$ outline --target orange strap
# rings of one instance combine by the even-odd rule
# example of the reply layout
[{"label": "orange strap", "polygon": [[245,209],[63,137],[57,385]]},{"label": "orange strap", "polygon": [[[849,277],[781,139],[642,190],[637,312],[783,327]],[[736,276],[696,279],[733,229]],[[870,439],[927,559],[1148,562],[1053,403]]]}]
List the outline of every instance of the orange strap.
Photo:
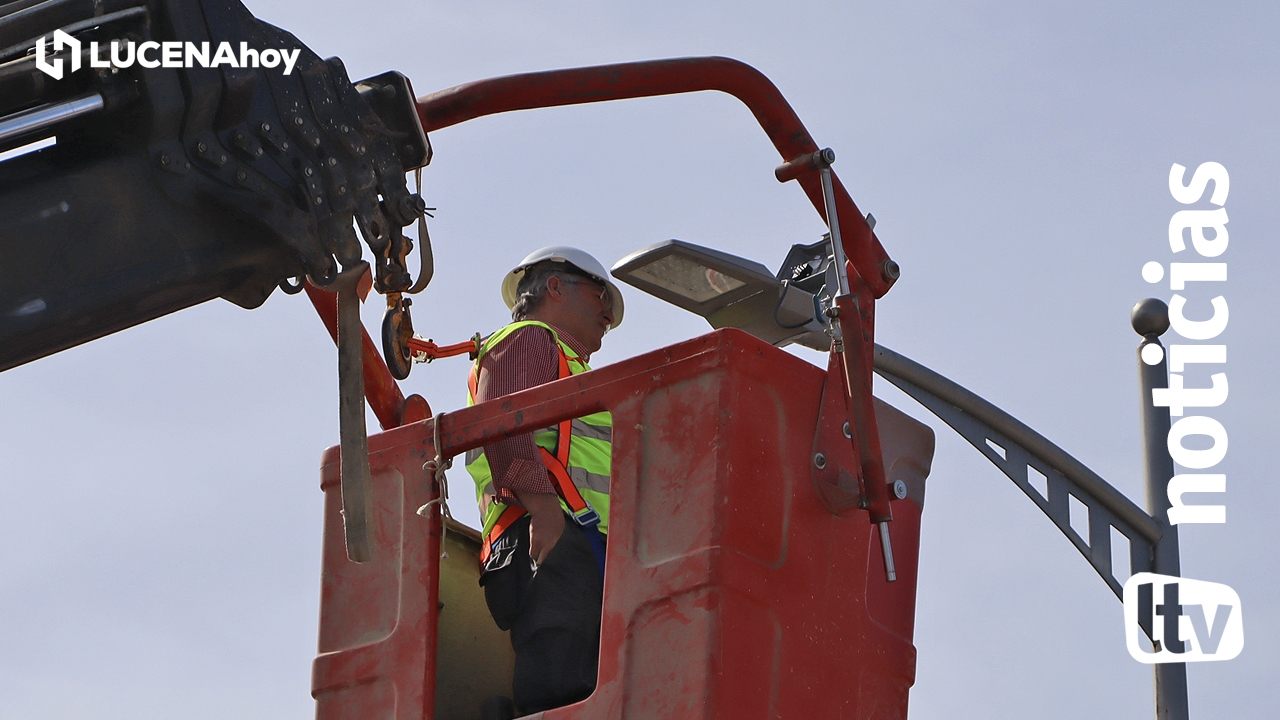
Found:
[{"label": "orange strap", "polygon": [[580,513],[588,509],[588,505],[573,483],[565,466],[556,458],[543,448],[539,448],[540,454],[543,461],[552,477],[557,493],[570,509],[571,513],[576,516]]},{"label": "orange strap", "polygon": [[465,354],[469,354],[473,360],[476,358],[483,343],[483,339],[478,332],[474,337],[467,341],[445,346],[439,346],[432,340],[423,340],[413,336],[405,342],[411,353],[425,355],[427,363],[437,359]]},{"label": "orange strap", "polygon": [[506,507],[493,528],[482,544],[480,551],[480,563],[482,567],[487,563],[492,552],[493,544],[509,529],[512,524],[527,512],[522,508],[514,505]]},{"label": "orange strap", "polygon": [[[544,450],[543,460],[560,486],[569,488],[572,494],[567,496],[562,488],[560,495],[566,497],[578,496],[579,503],[581,499],[569,478],[567,471],[570,455],[570,449],[572,434],[572,419],[566,419],[559,423],[557,429],[557,444],[554,459],[559,468],[547,462],[549,454]],[[557,344],[559,364],[559,372],[558,379],[564,379],[571,375],[566,354],[563,349]]]},{"label": "orange strap", "polygon": [[[539,453],[553,480],[557,493],[575,516],[584,511],[589,507],[573,483],[568,472],[572,434],[572,419],[566,419],[557,424],[557,441],[555,455],[539,446]],[[559,366],[559,380],[571,376],[566,353],[557,343]]]}]

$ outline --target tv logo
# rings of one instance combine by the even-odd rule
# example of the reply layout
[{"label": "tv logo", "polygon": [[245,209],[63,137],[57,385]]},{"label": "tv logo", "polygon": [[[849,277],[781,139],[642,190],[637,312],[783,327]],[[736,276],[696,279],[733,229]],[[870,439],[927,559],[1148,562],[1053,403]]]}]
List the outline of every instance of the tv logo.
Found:
[{"label": "tv logo", "polygon": [[[1239,655],[1244,643],[1240,597],[1234,590],[1226,585],[1152,573],[1137,573],[1128,579],[1123,588],[1123,603],[1127,649],[1134,659],[1145,664],[1230,660]],[[1145,652],[1140,641],[1144,634],[1153,641],[1155,652]],[[1158,633],[1155,620],[1158,615],[1161,619]]]},{"label": "tv logo", "polygon": [[[79,40],[60,29],[53,31],[52,48],[54,54],[68,47],[71,51],[70,60],[71,72],[77,72],[81,66],[81,56],[82,46]],[[36,64],[38,69],[55,79],[61,80],[63,76],[63,60],[59,58],[52,61],[46,60],[46,41],[43,36],[38,39],[36,50]]]}]

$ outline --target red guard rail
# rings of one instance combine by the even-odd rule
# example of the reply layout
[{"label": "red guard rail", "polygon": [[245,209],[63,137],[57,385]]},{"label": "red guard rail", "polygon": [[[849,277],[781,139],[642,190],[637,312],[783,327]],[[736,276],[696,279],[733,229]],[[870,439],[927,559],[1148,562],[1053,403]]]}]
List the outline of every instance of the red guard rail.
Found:
[{"label": "red guard rail", "polygon": [[[776,86],[759,71],[737,60],[719,57],[656,60],[519,74],[471,82],[418,98],[418,109],[423,127],[428,133],[486,115],[522,110],[703,91],[722,91],[742,101],[751,111],[785,162],[820,149]],[[845,254],[876,299],[883,296],[897,278],[887,270],[888,256],[851,197],[834,173],[832,177]],[[819,214],[825,218],[824,202],[818,172],[811,170],[800,173],[797,179]]]}]

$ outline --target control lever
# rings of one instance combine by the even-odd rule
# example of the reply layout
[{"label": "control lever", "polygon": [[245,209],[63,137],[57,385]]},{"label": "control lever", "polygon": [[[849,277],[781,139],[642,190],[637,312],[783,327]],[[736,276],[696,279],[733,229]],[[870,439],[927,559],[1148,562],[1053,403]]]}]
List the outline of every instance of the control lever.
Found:
[{"label": "control lever", "polygon": [[341,495],[347,557],[353,562],[364,563],[371,559],[370,513],[372,502],[371,484],[365,414],[364,373],[362,352],[363,328],[360,316],[359,282],[369,269],[368,262],[361,261],[342,271],[332,283],[332,288],[337,294],[337,332],[341,465]]}]

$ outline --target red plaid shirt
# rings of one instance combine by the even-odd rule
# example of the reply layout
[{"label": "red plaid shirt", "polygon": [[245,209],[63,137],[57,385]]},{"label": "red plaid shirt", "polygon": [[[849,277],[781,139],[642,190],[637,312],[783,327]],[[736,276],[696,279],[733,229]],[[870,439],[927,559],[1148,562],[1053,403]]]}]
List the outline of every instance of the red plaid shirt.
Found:
[{"label": "red plaid shirt", "polygon": [[[515,331],[482,357],[479,368],[475,401],[479,403],[546,383],[558,379],[558,348],[551,334],[536,326],[526,326]],[[531,433],[484,445],[484,452],[489,464],[498,501],[518,505],[514,491],[554,494],[556,490],[541,459]],[[577,340],[558,328],[554,328],[561,340],[571,348],[586,362],[590,356]]]}]

